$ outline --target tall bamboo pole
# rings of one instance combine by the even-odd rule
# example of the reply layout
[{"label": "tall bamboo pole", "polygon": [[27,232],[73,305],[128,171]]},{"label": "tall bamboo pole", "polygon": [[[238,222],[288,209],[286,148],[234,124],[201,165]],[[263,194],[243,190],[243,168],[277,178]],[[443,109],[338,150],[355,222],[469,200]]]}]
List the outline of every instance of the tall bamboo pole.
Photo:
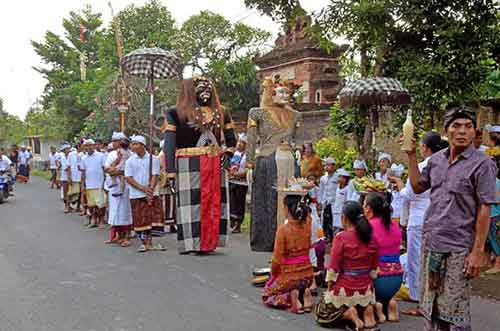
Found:
[{"label": "tall bamboo pole", "polygon": [[128,94],[126,85],[121,66],[121,62],[124,54],[124,45],[123,36],[121,31],[121,27],[119,15],[115,16],[111,3],[109,0],[108,5],[110,7],[112,18],[112,24],[114,28],[116,44],[117,55],[119,63],[120,70],[119,93],[119,99],[120,97],[118,108],[120,116],[120,131],[123,132],[125,131],[125,113],[128,109]]}]

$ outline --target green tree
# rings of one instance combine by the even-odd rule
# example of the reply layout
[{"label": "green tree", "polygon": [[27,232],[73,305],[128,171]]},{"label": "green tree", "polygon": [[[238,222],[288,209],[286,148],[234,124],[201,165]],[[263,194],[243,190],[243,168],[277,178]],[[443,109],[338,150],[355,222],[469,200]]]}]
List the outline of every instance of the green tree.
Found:
[{"label": "green tree", "polygon": [[190,66],[195,70],[203,74],[207,73],[209,68],[214,61],[232,61],[242,56],[247,56],[256,53],[263,43],[269,39],[270,35],[269,33],[260,29],[251,27],[240,22],[233,24],[221,15],[213,13],[209,11],[203,11],[198,14],[190,17],[182,26],[176,38],[176,48],[181,51],[186,64]]},{"label": "green tree", "polygon": [[275,21],[280,22],[284,26],[299,12],[304,12],[301,6],[299,0],[245,0],[245,5],[250,8],[256,9],[262,13],[271,17]]},{"label": "green tree", "polygon": [[232,112],[242,114],[246,114],[250,108],[258,106],[259,100],[259,83],[257,79],[257,72],[250,56],[247,56],[228,63],[226,60],[212,61],[209,65],[209,74],[214,80],[218,87],[218,91],[221,99],[227,109]]},{"label": "green tree", "polygon": [[234,24],[222,16],[208,11],[203,11],[191,17],[182,25],[177,36],[177,44],[182,53],[187,65],[192,67],[194,72],[209,76],[215,81],[222,101],[228,110],[238,112],[246,112],[250,108],[258,105],[258,96],[259,88],[256,76],[256,69],[251,59],[269,38],[270,34],[263,30],[249,26],[239,22]]},{"label": "green tree", "polygon": [[9,114],[4,108],[3,98],[0,98],[0,146],[2,143],[9,144],[16,144],[21,143],[26,135],[26,127],[24,123],[16,116]]},{"label": "green tree", "polygon": [[[389,76],[399,79],[410,91],[413,97],[412,106],[418,126],[430,128],[435,125],[448,105],[458,103],[476,103],[484,96],[484,82],[495,66],[493,59],[498,58],[499,50],[499,3],[493,0],[472,1],[468,0],[452,1],[414,0],[410,1],[390,0],[333,0],[318,17],[314,29],[321,42],[327,43],[334,38],[345,37],[351,41],[350,51],[360,56],[360,72],[362,77],[377,76]],[[364,153],[368,152],[371,146],[372,123],[376,124],[377,111],[373,109],[359,108],[361,122],[364,127]],[[402,121],[403,116],[396,116],[396,120]]]},{"label": "green tree", "polygon": [[[98,79],[101,67],[98,55],[98,49],[102,36],[102,26],[101,14],[93,12],[89,5],[80,12],[71,11],[68,18],[63,19],[64,35],[60,36],[48,31],[42,42],[32,41],[32,45],[45,66],[34,68],[46,78],[48,82],[45,87],[42,97],[43,108],[48,112],[52,112],[51,117],[63,120],[66,134],[65,138],[70,138],[79,132],[83,126],[84,120],[92,111],[95,106],[95,94],[100,83]],[[86,57],[86,65],[87,79],[82,81],[80,75],[80,55],[83,51]],[[84,26],[83,39],[83,44],[80,39],[80,25]]]}]

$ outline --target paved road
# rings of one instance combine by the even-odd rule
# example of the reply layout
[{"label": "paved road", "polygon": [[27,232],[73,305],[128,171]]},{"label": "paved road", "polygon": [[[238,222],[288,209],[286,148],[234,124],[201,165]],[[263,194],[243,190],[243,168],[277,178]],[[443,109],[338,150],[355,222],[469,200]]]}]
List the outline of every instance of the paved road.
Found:
[{"label": "paved road", "polygon": [[[260,290],[252,287],[248,282],[250,272],[254,266],[267,260],[269,255],[250,253],[245,235],[234,236],[230,247],[210,256],[179,256],[175,250],[175,238],[168,237],[161,240],[170,249],[164,253],[137,254],[133,248],[124,249],[103,245],[107,233],[97,230],[84,230],[83,219],[75,215],[63,215],[57,192],[48,190],[43,179],[34,178],[32,183],[18,186],[15,198],[0,207],[0,331],[63,330],[117,330],[220,331],[271,331],[320,330],[309,315],[297,316],[264,307],[260,302]],[[500,323],[500,305],[475,298],[473,310],[476,330],[498,330]],[[421,330],[421,320],[403,318],[402,323],[382,325],[382,330]]]}]

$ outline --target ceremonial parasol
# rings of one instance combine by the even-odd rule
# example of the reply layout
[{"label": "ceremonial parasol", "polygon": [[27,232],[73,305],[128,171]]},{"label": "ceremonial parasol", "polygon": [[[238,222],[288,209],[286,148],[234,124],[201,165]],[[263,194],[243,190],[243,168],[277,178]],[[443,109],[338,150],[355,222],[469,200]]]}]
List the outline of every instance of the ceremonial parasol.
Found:
[{"label": "ceremonial parasol", "polygon": [[153,126],[154,104],[154,94],[155,90],[154,79],[182,79],[183,66],[181,57],[171,51],[164,50],[160,48],[140,48],[124,56],[123,60],[121,61],[122,71],[130,75],[148,79],[148,91],[150,95],[150,130],[149,134],[150,142],[150,156],[149,173],[151,178],[152,170],[153,140]]},{"label": "ceremonial parasol", "polygon": [[338,96],[341,107],[347,107],[357,105],[380,105],[400,105],[409,104],[411,101],[411,97],[407,89],[396,79],[383,77],[377,77],[373,78],[356,80],[346,85],[340,92]]}]

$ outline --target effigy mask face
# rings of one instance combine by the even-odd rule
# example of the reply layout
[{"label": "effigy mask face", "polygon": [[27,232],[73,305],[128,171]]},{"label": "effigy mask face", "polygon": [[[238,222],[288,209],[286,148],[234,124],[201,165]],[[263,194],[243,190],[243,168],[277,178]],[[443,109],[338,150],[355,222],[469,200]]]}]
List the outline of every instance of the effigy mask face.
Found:
[{"label": "effigy mask face", "polygon": [[290,92],[288,88],[283,86],[279,86],[275,88],[273,95],[273,101],[275,104],[282,105],[288,104],[290,100]]},{"label": "effigy mask face", "polygon": [[195,92],[198,103],[202,106],[208,105],[212,97],[213,92],[213,88],[211,84],[208,80],[203,80],[201,79],[196,81],[195,86]]}]

